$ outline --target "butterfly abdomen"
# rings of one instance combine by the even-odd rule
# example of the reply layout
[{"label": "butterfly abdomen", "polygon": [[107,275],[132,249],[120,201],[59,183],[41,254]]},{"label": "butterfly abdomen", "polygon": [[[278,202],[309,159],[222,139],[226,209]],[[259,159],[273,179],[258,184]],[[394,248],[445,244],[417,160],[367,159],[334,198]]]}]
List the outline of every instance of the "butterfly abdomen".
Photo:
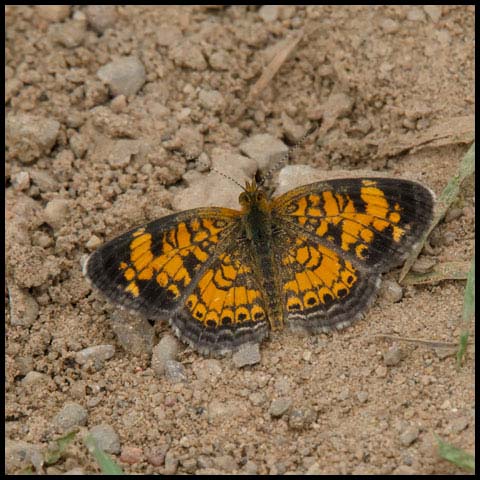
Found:
[{"label": "butterfly abdomen", "polygon": [[283,328],[283,309],[280,300],[281,286],[278,281],[280,277],[278,271],[279,265],[275,263],[271,215],[269,210],[258,205],[254,204],[244,218],[244,226],[246,239],[251,245],[250,251],[252,256],[252,263],[255,269],[255,274],[266,302],[267,314],[269,321],[272,330],[279,330]]}]

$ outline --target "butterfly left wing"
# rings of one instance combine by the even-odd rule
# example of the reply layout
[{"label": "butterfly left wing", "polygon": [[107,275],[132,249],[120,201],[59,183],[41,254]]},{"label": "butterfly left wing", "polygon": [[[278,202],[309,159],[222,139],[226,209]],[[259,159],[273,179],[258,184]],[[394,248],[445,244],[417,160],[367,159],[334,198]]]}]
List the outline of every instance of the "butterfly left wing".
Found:
[{"label": "butterfly left wing", "polygon": [[230,350],[248,341],[258,342],[268,334],[268,325],[263,296],[253,273],[247,246],[241,243],[242,232],[240,212],[228,209],[211,207],[191,210],[164,217],[128,232],[110,241],[91,254],[84,267],[85,274],[96,287],[112,302],[139,312],[152,319],[168,319],[177,336],[202,353],[219,353]]},{"label": "butterfly left wing", "polygon": [[221,208],[199,208],[170,215],[129,231],[105,244],[90,255],[84,267],[84,273],[93,285],[97,288],[112,302],[139,312],[151,318],[165,317],[180,307],[195,282],[195,278],[206,265],[213,262],[224,241],[238,225],[238,211]]},{"label": "butterfly left wing", "polygon": [[276,254],[281,263],[282,289],[287,320],[292,328],[298,327],[312,331],[321,331],[346,326],[360,316],[371,303],[380,283],[380,274],[398,264],[405,258],[414,243],[418,241],[431,222],[434,200],[431,191],[414,181],[384,178],[348,178],[316,183],[297,188],[273,200],[272,205],[272,220],[276,230]]}]

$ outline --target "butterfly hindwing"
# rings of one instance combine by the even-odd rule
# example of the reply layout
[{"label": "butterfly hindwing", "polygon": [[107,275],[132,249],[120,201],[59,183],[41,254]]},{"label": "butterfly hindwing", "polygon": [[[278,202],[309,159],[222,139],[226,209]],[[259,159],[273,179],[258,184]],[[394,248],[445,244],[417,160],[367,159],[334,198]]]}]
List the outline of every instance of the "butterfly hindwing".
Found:
[{"label": "butterfly hindwing", "polygon": [[231,350],[246,342],[259,343],[268,333],[268,321],[263,290],[260,286],[248,253],[238,238],[233,242],[226,242],[227,248],[205,269],[197,280],[195,287],[185,300],[184,307],[178,310],[171,318],[171,324],[181,338],[198,350],[204,352],[219,352]]}]

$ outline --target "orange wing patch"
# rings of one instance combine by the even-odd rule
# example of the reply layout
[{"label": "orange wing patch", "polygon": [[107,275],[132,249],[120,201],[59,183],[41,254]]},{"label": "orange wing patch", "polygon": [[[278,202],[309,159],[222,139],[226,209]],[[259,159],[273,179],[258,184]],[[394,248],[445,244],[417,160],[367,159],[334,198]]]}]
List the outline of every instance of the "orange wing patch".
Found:
[{"label": "orange wing patch", "polygon": [[197,286],[187,299],[186,306],[196,320],[203,323],[205,327],[216,327],[253,322],[265,321],[266,316],[261,293],[255,286],[251,285],[252,272],[251,268],[241,263],[239,259],[233,258],[231,254],[225,253],[219,256],[219,260],[215,265],[208,269],[199,281]]},{"label": "orange wing patch", "polygon": [[341,299],[349,294],[351,289],[357,280],[357,273],[350,261],[341,258],[333,251],[321,245],[312,245],[307,238],[296,239],[295,245],[288,250],[282,259],[282,264],[285,271],[290,273],[283,285],[283,292],[286,298],[286,306],[287,312],[302,311],[320,306],[328,306],[333,302]]},{"label": "orange wing patch", "polygon": [[412,199],[404,205],[392,199],[398,197],[399,184],[394,191],[394,185],[384,188],[384,180],[378,182],[374,179],[347,179],[309,185],[291,191],[273,201],[273,210],[279,217],[291,222],[293,227],[307,232],[339,254],[347,254],[346,258],[363,262],[371,266],[380,261],[387,264],[389,257],[395,257],[405,249],[402,244],[410,229],[409,221],[416,218]]}]

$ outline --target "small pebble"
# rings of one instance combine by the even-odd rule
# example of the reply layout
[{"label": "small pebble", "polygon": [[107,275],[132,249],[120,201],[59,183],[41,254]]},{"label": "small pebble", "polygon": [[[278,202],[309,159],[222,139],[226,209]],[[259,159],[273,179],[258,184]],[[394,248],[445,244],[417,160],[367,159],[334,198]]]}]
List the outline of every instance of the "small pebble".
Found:
[{"label": "small pebble", "polygon": [[19,440],[11,440],[7,438],[5,440],[5,474],[19,474],[18,470],[29,468],[33,465],[37,474],[41,474],[44,463],[44,456],[42,450],[39,446]]},{"label": "small pebble", "polygon": [[417,22],[418,21],[424,21],[426,20],[426,16],[424,11],[418,7],[413,7],[407,10],[407,18],[408,20]]},{"label": "small pebble", "polygon": [[249,138],[239,146],[240,150],[249,157],[257,161],[260,169],[267,170],[281,160],[285,158],[288,153],[288,147],[281,141],[269,134],[258,134]]},{"label": "small pebble", "polygon": [[399,302],[403,296],[403,290],[401,286],[396,281],[390,280],[383,280],[381,288],[381,294],[388,302],[393,303]]},{"label": "small pebble", "polygon": [[83,469],[80,467],[75,467],[63,473],[60,474],[63,475],[87,475],[87,474],[84,469]]},{"label": "small pebble", "polygon": [[257,392],[253,392],[249,397],[250,402],[255,406],[260,406],[264,404],[266,402],[267,398],[265,393],[261,391]]},{"label": "small pebble", "polygon": [[388,18],[387,18],[382,21],[380,25],[383,30],[387,33],[389,33],[389,34],[398,32],[400,26],[398,22],[392,19]]},{"label": "small pebble", "polygon": [[136,56],[130,56],[115,60],[101,67],[97,72],[97,76],[110,87],[111,92],[114,96],[119,95],[131,96],[136,94],[143,86],[146,80],[146,75],[145,68],[141,61]]},{"label": "small pebble", "polygon": [[167,360],[165,363],[165,378],[171,382],[174,383],[186,382],[188,379],[186,371],[184,366],[179,362],[175,360]]},{"label": "small pebble", "polygon": [[411,426],[406,428],[404,432],[400,435],[399,440],[402,445],[407,447],[411,445],[414,441],[416,441],[419,435],[419,431],[418,427],[414,426]]},{"label": "small pebble", "polygon": [[216,90],[204,90],[202,89],[199,94],[199,101],[202,107],[208,110],[215,112],[221,112],[225,107],[225,101],[222,94]]},{"label": "small pebble", "polygon": [[95,235],[92,235],[89,239],[85,245],[86,247],[89,251],[93,251],[97,249],[103,242]]},{"label": "small pebble", "polygon": [[59,199],[54,199],[48,202],[46,206],[44,211],[45,221],[56,230],[65,224],[66,220],[70,217],[70,212],[71,204],[69,200]]},{"label": "small pebble", "polygon": [[45,20],[52,22],[59,22],[66,19],[70,14],[71,6],[67,5],[39,5],[35,7],[38,15]]},{"label": "small pebble", "polygon": [[440,19],[442,16],[442,6],[440,5],[425,5],[424,4],[423,9],[431,19],[433,23],[437,23]]},{"label": "small pebble", "polygon": [[261,360],[259,345],[258,343],[250,343],[250,342],[240,346],[238,350],[234,353],[233,358],[233,362],[237,369],[249,365],[253,365],[259,363]]},{"label": "small pebble", "polygon": [[168,47],[175,44],[181,40],[182,36],[182,31],[177,26],[173,25],[163,24],[164,25],[159,25],[155,32],[155,38],[156,42],[159,46]]},{"label": "small pebble", "polygon": [[28,164],[33,162],[43,155],[49,153],[55,144],[60,127],[60,123],[52,119],[34,115],[21,113],[7,116],[5,129],[6,141],[9,147],[9,154],[23,163]]},{"label": "small pebble", "polygon": [[294,430],[301,430],[305,428],[311,424],[315,419],[315,412],[307,408],[303,409],[294,409],[290,411],[288,424],[290,428]]},{"label": "small pebble", "polygon": [[270,406],[269,412],[272,417],[276,418],[280,417],[287,412],[290,408],[292,404],[292,399],[289,397],[280,397],[280,398],[273,400]]},{"label": "small pebble", "polygon": [[81,45],[82,45],[86,36],[86,25],[84,21],[75,20],[71,20],[64,23],[56,23],[51,25],[49,29],[49,34],[52,40],[67,48],[72,49]]},{"label": "small pebble", "polygon": [[357,393],[357,398],[360,403],[365,403],[368,399],[368,392],[362,391],[361,391]]},{"label": "small pebble", "polygon": [[456,219],[461,217],[464,213],[462,208],[459,208],[453,207],[448,209],[445,215],[444,222],[448,223]]},{"label": "small pebble", "polygon": [[197,462],[195,458],[189,458],[182,460],[181,464],[183,468],[187,473],[192,474],[194,473],[197,467]]},{"label": "small pebble", "polygon": [[386,366],[394,366],[399,364],[402,359],[403,355],[402,352],[398,346],[398,345],[395,344],[387,350],[383,355],[384,362]]},{"label": "small pebble", "polygon": [[85,408],[77,403],[73,402],[67,402],[52,420],[57,429],[63,432],[68,430],[76,426],[84,426],[87,422],[88,414]]},{"label": "small pebble", "polygon": [[121,451],[120,457],[120,461],[124,463],[130,464],[134,464],[139,463],[142,459],[143,452],[141,448],[130,446],[124,446]]},{"label": "small pebble", "polygon": [[194,70],[202,71],[207,69],[207,63],[201,49],[198,45],[188,41],[180,41],[175,43],[170,47],[169,54],[170,57],[177,66],[190,68]]},{"label": "small pebble", "polygon": [[376,369],[375,371],[376,375],[380,378],[384,378],[387,376],[388,372],[387,368],[383,365],[379,365]]},{"label": "small pebble", "polygon": [[227,52],[223,51],[217,51],[212,53],[209,57],[209,63],[212,69],[219,71],[224,70],[228,70],[232,62],[232,58]]},{"label": "small pebble", "polygon": [[48,381],[51,378],[47,375],[39,372],[33,371],[31,371],[26,374],[26,376],[22,379],[21,383],[24,385],[45,385]]},{"label": "small pebble", "polygon": [[166,475],[172,475],[176,473],[178,468],[178,464],[179,462],[178,460],[172,452],[168,451],[165,456],[164,463],[164,469],[163,473]]},{"label": "small pebble", "polygon": [[234,458],[230,455],[220,455],[222,456],[215,457],[213,461],[214,461],[214,466],[215,466],[219,469],[227,473],[231,473],[235,471],[238,467],[238,466]]},{"label": "small pebble", "polygon": [[468,427],[470,422],[469,421],[468,417],[464,416],[453,419],[450,423],[448,429],[452,434],[457,434],[464,430]]},{"label": "small pebble", "polygon": [[118,18],[115,5],[87,5],[84,11],[87,19],[90,25],[95,31],[99,33],[103,33],[107,28],[114,26]]},{"label": "small pebble", "polygon": [[99,345],[86,348],[76,353],[75,358],[76,362],[81,365],[85,365],[88,361],[99,362],[103,362],[113,357],[115,353],[115,346],[107,344],[105,345]]},{"label": "small pebble", "polygon": [[179,351],[180,345],[177,339],[173,335],[165,334],[161,339],[157,345],[153,348],[152,353],[152,367],[157,377],[161,377],[164,375],[166,368],[166,363],[169,361],[175,360]]},{"label": "small pebble", "polygon": [[147,319],[139,316],[130,314],[129,312],[117,310],[112,314],[111,321],[111,326],[122,348],[133,355],[140,356],[146,353],[152,353],[155,339],[154,329],[150,324]]},{"label": "small pebble", "polygon": [[266,23],[268,23],[276,21],[278,17],[279,13],[279,5],[262,5],[259,10],[258,13],[261,19]]},{"label": "small pebble", "polygon": [[97,441],[98,447],[108,453],[115,454],[119,454],[121,450],[120,444],[120,440],[118,435],[112,426],[108,424],[101,424],[95,426],[90,429],[90,433],[92,437]]},{"label": "small pebble", "polygon": [[436,265],[436,261],[433,259],[425,257],[420,257],[422,258],[417,259],[413,265],[412,266],[412,271],[416,273],[426,273],[432,271],[435,265]]},{"label": "small pebble", "polygon": [[22,171],[18,173],[12,178],[12,185],[14,189],[18,191],[22,191],[27,190],[30,186],[30,177],[29,173],[25,171]]}]

